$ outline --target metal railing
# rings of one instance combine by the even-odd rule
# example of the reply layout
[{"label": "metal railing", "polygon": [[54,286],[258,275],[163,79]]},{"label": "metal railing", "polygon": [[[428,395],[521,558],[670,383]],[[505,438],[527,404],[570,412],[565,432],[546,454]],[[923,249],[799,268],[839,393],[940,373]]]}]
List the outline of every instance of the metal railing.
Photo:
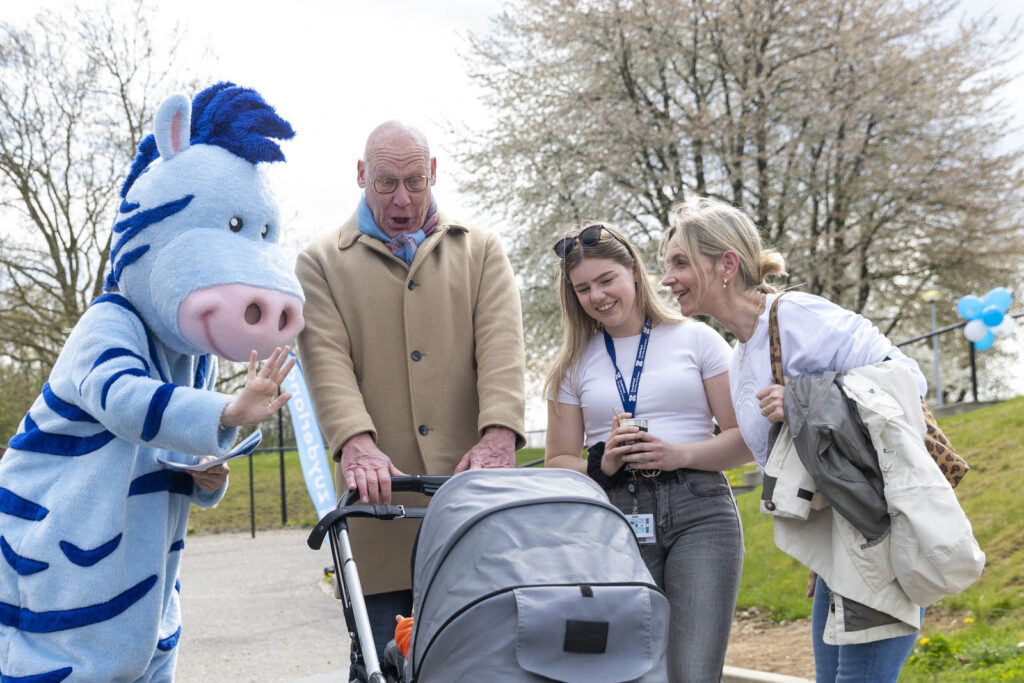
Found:
[{"label": "metal railing", "polygon": [[[965,327],[968,321],[964,320],[941,328],[935,329],[928,333],[894,344],[898,348],[918,342],[932,339],[945,333]],[[977,375],[976,352],[973,342],[964,339],[968,346],[969,356],[969,362],[971,374],[971,385],[973,402],[978,403]],[[1014,319],[1018,319],[1024,316],[1024,312],[1013,314],[1007,314]]]}]

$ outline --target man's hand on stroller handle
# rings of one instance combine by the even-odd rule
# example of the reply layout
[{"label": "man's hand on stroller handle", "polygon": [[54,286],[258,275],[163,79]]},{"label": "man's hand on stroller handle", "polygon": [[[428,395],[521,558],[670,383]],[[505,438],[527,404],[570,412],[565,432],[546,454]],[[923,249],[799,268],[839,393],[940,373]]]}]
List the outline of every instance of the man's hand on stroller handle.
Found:
[{"label": "man's hand on stroller handle", "polygon": [[496,468],[515,467],[515,452],[516,434],[509,428],[497,426],[490,426],[485,428],[483,436],[478,443],[465,454],[454,470],[454,474],[471,469]]},{"label": "man's hand on stroller handle", "polygon": [[351,437],[341,448],[341,465],[349,490],[359,490],[361,503],[388,504],[391,500],[391,476],[407,476],[395,467],[389,457],[377,448],[369,433],[362,433]]}]

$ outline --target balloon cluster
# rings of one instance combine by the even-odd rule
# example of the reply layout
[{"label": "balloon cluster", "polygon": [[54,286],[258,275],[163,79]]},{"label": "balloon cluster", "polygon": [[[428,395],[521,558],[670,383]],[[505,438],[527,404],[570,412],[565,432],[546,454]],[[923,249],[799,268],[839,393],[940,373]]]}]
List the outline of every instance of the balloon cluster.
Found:
[{"label": "balloon cluster", "polygon": [[1006,314],[1013,299],[1012,293],[1006,287],[998,287],[989,291],[983,299],[973,295],[967,295],[960,298],[957,304],[957,312],[968,322],[964,329],[964,336],[974,344],[975,349],[982,351],[989,349],[997,336],[1006,336],[1012,333],[1015,327],[1014,319]]}]

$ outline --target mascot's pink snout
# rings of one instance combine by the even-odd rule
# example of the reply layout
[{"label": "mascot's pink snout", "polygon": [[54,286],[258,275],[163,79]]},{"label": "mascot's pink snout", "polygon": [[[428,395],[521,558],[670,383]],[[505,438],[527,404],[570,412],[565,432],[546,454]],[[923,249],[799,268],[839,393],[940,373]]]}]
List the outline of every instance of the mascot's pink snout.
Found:
[{"label": "mascot's pink snout", "polygon": [[249,361],[251,350],[255,349],[260,359],[266,359],[274,349],[291,343],[303,328],[302,301],[297,297],[279,292],[248,285],[226,284],[198,290],[188,295],[179,308],[179,323],[182,334],[196,346],[209,349],[220,356],[235,361]]}]

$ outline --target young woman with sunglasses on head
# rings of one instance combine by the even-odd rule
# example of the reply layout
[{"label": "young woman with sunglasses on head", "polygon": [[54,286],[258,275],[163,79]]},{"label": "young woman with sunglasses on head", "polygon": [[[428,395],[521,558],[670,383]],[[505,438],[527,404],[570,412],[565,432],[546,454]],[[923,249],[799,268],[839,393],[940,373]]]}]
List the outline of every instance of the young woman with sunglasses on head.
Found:
[{"label": "young woman with sunglasses on head", "polygon": [[[742,567],[743,545],[741,524],[729,484],[721,471],[751,460],[738,431],[728,390],[728,344],[706,324],[680,318],[654,292],[636,248],[612,226],[599,222],[561,240],[554,246],[561,263],[559,287],[565,340],[545,383],[548,406],[546,465],[587,472],[606,489],[610,500],[632,521],[646,565],[670,601],[669,668],[671,681],[713,681],[721,677]],[[629,416],[648,419],[648,432],[618,423]],[[579,456],[586,444],[588,460]],[[722,432],[715,436],[714,418]]]},{"label": "young woman with sunglasses on head", "polygon": [[[768,312],[779,295],[764,279],[785,274],[783,257],[776,251],[764,248],[758,231],[747,214],[727,204],[708,198],[696,198],[673,208],[666,236],[666,274],[661,284],[670,287],[685,315],[705,314],[715,318],[738,338],[730,363],[731,395],[742,434],[762,471],[768,458],[770,426],[785,419],[783,405],[784,385],[772,384]],[[928,387],[915,361],[905,356],[871,322],[820,297],[800,292],[789,292],[780,300],[777,309],[784,376],[813,375],[829,371],[843,372],[889,359],[910,371],[922,397]],[[817,681],[895,681],[916,639],[916,633],[845,645],[827,644],[823,638],[832,600],[828,585],[812,572],[807,597],[813,596],[812,637]],[[861,612],[859,628],[866,634],[867,620]]]}]

